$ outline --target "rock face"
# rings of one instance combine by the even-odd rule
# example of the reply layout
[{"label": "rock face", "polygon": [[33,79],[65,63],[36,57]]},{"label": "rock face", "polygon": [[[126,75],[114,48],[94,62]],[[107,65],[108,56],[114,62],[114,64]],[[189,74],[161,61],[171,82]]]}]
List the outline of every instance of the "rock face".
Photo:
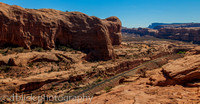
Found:
[{"label": "rock face", "polygon": [[14,45],[24,47],[29,49],[33,47],[42,47],[46,49],[51,49],[59,45],[68,45],[75,49],[87,50],[88,54],[87,59],[90,60],[108,60],[114,57],[114,53],[113,50],[112,45],[119,45],[121,42],[121,24],[120,20],[116,17],[112,17],[102,20],[96,17],[87,15],[79,12],[64,12],[56,10],[50,9],[37,9],[39,10],[32,9],[25,9],[18,6],[10,6],[4,3],[0,3],[0,45]]},{"label": "rock face", "polygon": [[159,29],[159,33],[156,35],[155,36],[159,38],[172,39],[186,41],[191,42],[189,41],[193,41],[195,43],[200,43],[200,36],[199,38],[200,34],[200,28],[161,28],[163,29]]}]

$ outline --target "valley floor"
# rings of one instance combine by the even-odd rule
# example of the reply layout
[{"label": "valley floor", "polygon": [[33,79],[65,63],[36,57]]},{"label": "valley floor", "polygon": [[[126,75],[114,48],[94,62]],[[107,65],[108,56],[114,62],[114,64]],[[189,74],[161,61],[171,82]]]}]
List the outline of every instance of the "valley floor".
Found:
[{"label": "valley floor", "polygon": [[[125,41],[119,46],[114,46],[114,50],[117,56],[114,60],[104,61],[89,62],[84,59],[86,54],[78,50],[74,50],[70,48],[62,46],[55,50],[45,50],[38,48],[31,50],[27,50],[20,47],[14,48],[4,48],[0,49],[0,95],[11,95],[14,93],[29,95],[39,96],[46,95],[53,95],[62,96],[68,93],[76,91],[85,87],[86,86],[98,83],[115,75],[131,69],[150,60],[154,59],[171,54],[183,54],[187,56],[195,54],[198,45],[176,41],[161,40],[157,40],[129,41]],[[109,93],[104,93],[108,91],[101,91],[96,94],[99,96],[95,96],[92,101],[95,104],[101,104],[106,103],[110,104],[117,103],[122,104],[124,101],[124,104],[140,103],[161,102],[189,102],[191,101],[198,102],[198,88],[189,88],[178,85],[174,86],[167,86],[163,87],[157,86],[152,86],[145,83],[149,78],[134,77],[132,78],[130,77],[128,82],[114,88],[113,87]],[[10,103],[9,98],[1,102],[5,102]],[[177,90],[175,94],[172,93]],[[194,96],[192,95],[197,94]]]}]

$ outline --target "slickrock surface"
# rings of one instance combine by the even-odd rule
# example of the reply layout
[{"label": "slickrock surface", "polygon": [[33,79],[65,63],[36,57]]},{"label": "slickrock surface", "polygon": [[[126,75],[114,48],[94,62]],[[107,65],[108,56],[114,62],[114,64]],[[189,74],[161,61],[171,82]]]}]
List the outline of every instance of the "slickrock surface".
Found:
[{"label": "slickrock surface", "polygon": [[[183,58],[172,61],[169,61],[169,63],[165,65],[161,68],[156,69],[145,72],[145,76],[141,77],[136,75],[127,79],[125,79],[123,84],[112,88],[110,92],[102,91],[98,92],[99,95],[95,96],[90,103],[90,101],[83,101],[79,104],[91,104],[89,103],[96,104],[161,104],[188,104],[186,103],[199,104],[200,102],[200,92],[199,88],[200,84],[199,78],[200,79],[199,67],[200,65],[199,61],[200,59],[200,55],[191,55],[193,56],[188,56]],[[70,104],[74,104],[77,103],[77,99],[69,102]],[[162,81],[162,88],[160,85]],[[166,74],[162,73],[165,72]]]}]

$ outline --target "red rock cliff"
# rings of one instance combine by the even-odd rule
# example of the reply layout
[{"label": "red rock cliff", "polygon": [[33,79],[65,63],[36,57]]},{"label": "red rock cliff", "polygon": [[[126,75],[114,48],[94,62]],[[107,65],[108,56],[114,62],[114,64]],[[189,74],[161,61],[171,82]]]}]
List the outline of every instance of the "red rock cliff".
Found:
[{"label": "red rock cliff", "polygon": [[54,48],[57,44],[66,45],[70,45],[72,48],[77,49],[88,50],[89,52],[87,58],[89,60],[108,60],[113,58],[114,54],[113,50],[112,45],[119,45],[121,42],[121,21],[116,17],[112,17],[102,20],[96,17],[87,15],[79,12],[64,12],[56,10],[50,9],[37,9],[39,10],[31,9],[25,9],[21,7],[17,6],[11,6],[0,2],[0,45],[10,44],[24,47],[29,49],[32,47],[42,47],[46,49],[50,49]]},{"label": "red rock cliff", "polygon": [[191,28],[165,28],[159,29],[159,33],[155,35],[156,37],[161,38],[172,39],[186,41],[190,42],[193,41],[195,43],[200,43],[200,28],[198,27],[195,28],[195,27]]}]

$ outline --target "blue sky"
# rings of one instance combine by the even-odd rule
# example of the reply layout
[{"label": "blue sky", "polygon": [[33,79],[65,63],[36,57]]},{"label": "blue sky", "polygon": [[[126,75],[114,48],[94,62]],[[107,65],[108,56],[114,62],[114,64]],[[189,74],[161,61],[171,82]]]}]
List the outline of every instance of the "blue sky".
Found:
[{"label": "blue sky", "polygon": [[110,16],[116,16],[120,18],[124,27],[146,27],[150,24],[154,22],[164,22],[168,23],[175,22],[185,23],[190,22],[200,22],[200,0],[0,0],[0,2],[6,3],[12,5],[17,5],[21,6],[25,8],[32,8],[36,9],[43,8],[50,8],[59,10],[64,11],[68,10],[69,11],[79,11],[87,14],[91,16],[96,16],[100,18],[106,18]]}]

